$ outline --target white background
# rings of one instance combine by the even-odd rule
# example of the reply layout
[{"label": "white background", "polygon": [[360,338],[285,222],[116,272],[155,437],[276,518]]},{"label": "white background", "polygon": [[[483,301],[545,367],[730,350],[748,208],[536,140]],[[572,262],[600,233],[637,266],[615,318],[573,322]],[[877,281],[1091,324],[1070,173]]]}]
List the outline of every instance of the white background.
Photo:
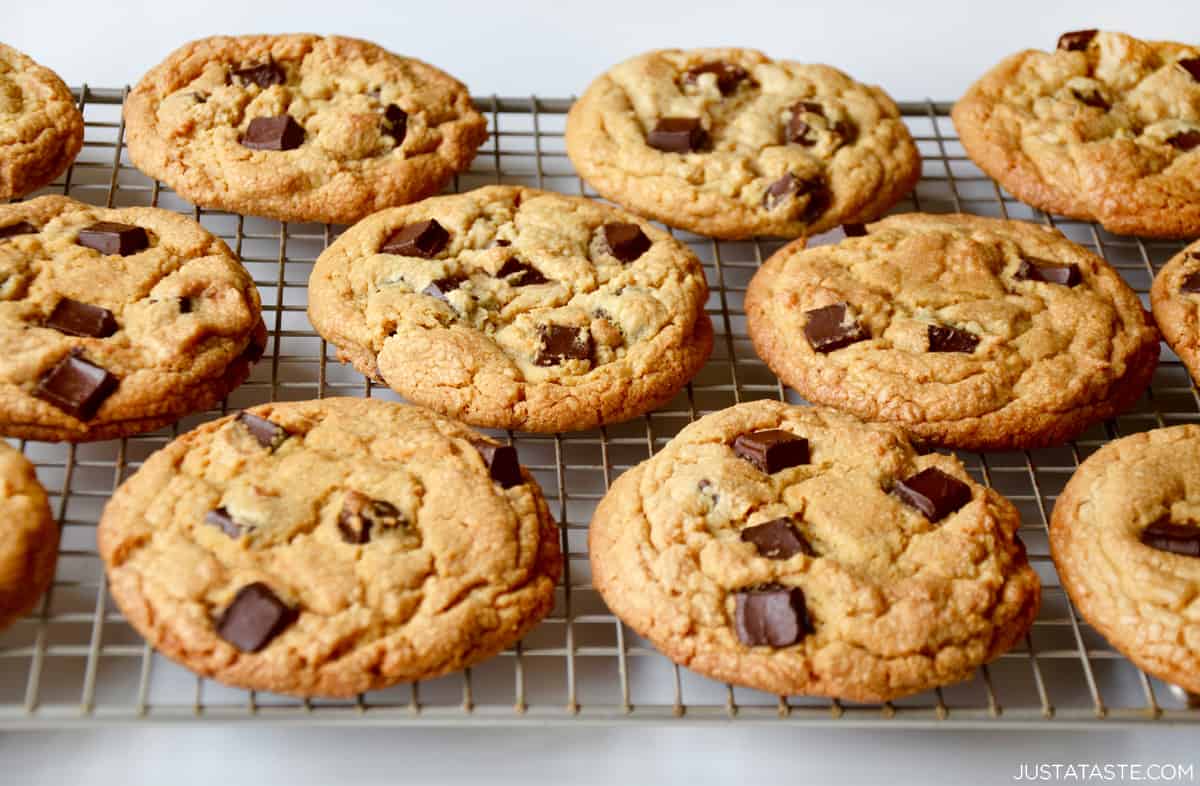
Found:
[{"label": "white background", "polygon": [[[898,99],[956,98],[974,77],[1004,55],[1025,47],[1050,48],[1061,31],[1089,27],[1125,30],[1143,37],[1200,42],[1200,4],[1193,0],[963,0],[959,2],[830,0],[824,3],[595,1],[582,3],[493,0],[477,3],[329,0],[110,3],[105,0],[5,0],[0,37],[57,71],[72,85],[116,86],[131,83],[181,42],[209,34],[308,31],[368,37],[395,51],[428,60],[464,80],[475,94],[563,96],[577,93],[607,65],[646,49],[670,46],[733,45],[758,47],[773,56],[830,63],[885,88]],[[228,728],[122,729],[100,733],[0,735],[0,784],[146,783],[162,786],[283,783],[302,784],[578,782],[665,783],[1011,783],[1021,762],[1193,762],[1200,780],[1199,732],[1156,727],[1136,732],[970,733],[741,728],[446,730],[263,729],[245,726]]]}]

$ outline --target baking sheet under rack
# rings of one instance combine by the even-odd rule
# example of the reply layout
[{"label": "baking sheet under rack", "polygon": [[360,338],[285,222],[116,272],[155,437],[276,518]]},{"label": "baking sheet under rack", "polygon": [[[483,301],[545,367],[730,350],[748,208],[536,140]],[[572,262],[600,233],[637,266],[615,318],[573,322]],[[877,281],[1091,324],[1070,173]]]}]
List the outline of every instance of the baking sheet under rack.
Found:
[{"label": "baking sheet under rack", "polygon": [[[595,431],[557,435],[509,434],[546,491],[569,559],[552,614],[517,646],[467,672],[336,701],[293,698],[232,689],[198,678],[152,651],[126,623],[107,594],[95,542],[96,521],[113,489],[173,436],[231,410],[263,402],[345,395],[396,398],[336,360],[306,319],[306,284],[313,262],[338,229],[319,225],[288,224],[198,209],[131,167],[124,147],[120,108],[126,90],[85,87],[75,91],[86,122],[85,147],[74,167],[45,191],[104,206],[155,205],[192,215],[238,252],[260,288],[271,339],[266,356],[220,409],[188,417],[173,428],[122,440],[80,445],[16,442],[36,465],[64,534],[54,585],[33,613],[0,635],[0,728],[102,726],[125,723],[231,722],[404,725],[692,723],[713,722],[866,726],[1029,728],[1200,722],[1200,712],[1170,687],[1136,669],[1080,618],[1062,590],[1049,557],[1046,525],[1056,497],[1081,460],[1116,436],[1177,423],[1200,422],[1200,395],[1176,357],[1166,347],[1151,389],[1130,413],[1094,427],[1073,444],[1027,452],[961,455],[973,475],[1013,500],[1023,515],[1022,537],[1044,585],[1044,605],[1027,639],[965,683],[880,705],[770,695],[712,681],[675,666],[615,619],[591,587],[585,537],[591,512],[615,476],[652,454],[692,419],[741,401],[792,396],[757,358],[748,339],[742,305],[745,286],[758,265],[781,244],[776,241],[723,242],[677,232],[702,258],[712,292],[707,306],[717,330],[714,356],[696,379],[667,406],[641,419]],[[1144,300],[1154,273],[1181,245],[1113,236],[1092,224],[1054,219],[1016,202],[967,160],[942,102],[917,102],[901,106],[924,157],[924,175],[913,195],[895,211],[964,212],[1053,223],[1074,240],[1106,256]],[[563,129],[570,98],[477,98],[492,134],[471,167],[451,185],[457,191],[494,183],[524,184],[593,197],[565,156]]]}]

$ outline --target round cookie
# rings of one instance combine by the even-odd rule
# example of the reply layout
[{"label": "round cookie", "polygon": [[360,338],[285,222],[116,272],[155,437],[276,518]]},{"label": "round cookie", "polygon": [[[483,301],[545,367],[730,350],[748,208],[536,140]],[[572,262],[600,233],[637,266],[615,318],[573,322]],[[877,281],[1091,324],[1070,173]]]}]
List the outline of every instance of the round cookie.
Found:
[{"label": "round cookie", "polygon": [[1067,484],[1054,507],[1050,531],[1051,554],[1064,587],[1084,618],[1140,669],[1194,693],[1200,693],[1200,624],[1194,612],[1200,582],[1200,425],[1182,425],[1135,434],[1107,444],[1086,459]]},{"label": "round cookie", "polygon": [[829,696],[856,701],[883,701],[970,678],[974,670],[1013,646],[1028,631],[1039,607],[1040,585],[1017,535],[1019,512],[999,494],[974,482],[954,456],[918,453],[895,426],[863,423],[831,410],[757,401],[713,413],[686,427],[658,454],[619,477],[598,507],[588,533],[593,582],[615,614],[674,661],[710,677],[774,693]]},{"label": "round cookie", "polygon": [[1083,220],[1095,220],[1114,233],[1153,237],[1194,237],[1200,233],[1200,47],[1168,42],[1147,42],[1119,33],[1090,30],[1063,34],[1054,53],[1030,50],[1008,57],[980,79],[953,108],[953,120],[967,154],[992,178],[1022,201],[1043,210]]},{"label": "round cookie", "polygon": [[196,672],[234,686],[304,696],[343,696],[456,671],[484,660],[517,640],[551,610],[561,563],[557,529],[536,482],[517,462],[516,450],[489,442],[465,427],[420,408],[370,399],[338,398],[264,405],[198,427],[157,452],[115,492],[99,523],[98,540],[111,592],[131,624],[158,650]]},{"label": "round cookie", "polygon": [[31,609],[52,583],[59,541],[59,530],[51,513],[46,494],[37,479],[34,468],[25,457],[6,443],[0,441],[0,629],[4,628]]},{"label": "round cookie", "polygon": [[298,34],[206,38],[184,45],[144,76],[125,101],[126,141],[133,164],[198,205],[292,221],[351,223],[381,208],[411,202],[438,192],[452,176],[466,168],[487,136],[485,119],[475,111],[465,86],[438,69],[414,59],[397,56],[369,42],[348,38]]},{"label": "round cookie", "polygon": [[53,195],[0,207],[0,434],[30,439],[81,442],[126,436],[159,428],[191,412],[212,407],[246,379],[267,343],[258,294],[252,280],[226,245],[189,218],[170,211],[151,208],[104,209]]},{"label": "round cookie", "polygon": [[920,175],[920,156],[894,102],[879,88],[860,84],[833,67],[770,59],[754,49],[655,50],[623,62],[595,80],[569,111],[566,130],[567,152],[576,169],[601,195],[638,213],[693,232],[721,238],[741,238],[756,235],[796,236],[818,234],[841,224],[865,221],[879,216],[913,189]]},{"label": "round cookie", "polygon": [[316,330],[362,373],[384,382],[411,401],[473,425],[541,432],[580,430],[633,418],[668,402],[699,370],[712,350],[713,328],[704,310],[707,289],[701,264],[686,246],[644,221],[597,202],[521,187],[493,186],[380,212],[346,230],[318,259],[309,282],[309,317]]},{"label": "round cookie", "polygon": [[72,163],[82,147],[84,131],[83,119],[69,89],[57,75],[17,50],[0,42],[0,202],[22,196],[53,181]]},{"label": "round cookie", "polygon": [[812,402],[832,406],[867,420],[895,422],[919,442],[971,450],[1010,450],[1052,445],[1074,438],[1090,424],[1112,417],[1133,405],[1149,384],[1159,356],[1158,337],[1137,297],[1107,263],[1049,227],[973,216],[908,214],[888,217],[838,244],[807,249],[798,241],[783,248],[767,261],[750,282],[745,300],[749,334],[758,353],[778,376]]},{"label": "round cookie", "polygon": [[1155,320],[1166,341],[1186,365],[1194,379],[1200,379],[1200,243],[1195,243],[1170,260],[1156,276],[1151,289],[1151,300]]}]

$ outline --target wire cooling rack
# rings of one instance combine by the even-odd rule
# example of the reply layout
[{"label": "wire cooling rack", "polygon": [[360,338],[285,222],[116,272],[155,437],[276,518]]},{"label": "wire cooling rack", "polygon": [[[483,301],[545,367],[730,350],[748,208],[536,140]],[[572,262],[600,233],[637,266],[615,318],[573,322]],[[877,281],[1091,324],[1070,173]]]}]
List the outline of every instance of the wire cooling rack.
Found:
[{"label": "wire cooling rack", "polygon": [[[122,90],[83,87],[76,94],[87,124],[84,151],[66,176],[46,190],[104,206],[154,205],[191,214],[238,252],[260,289],[272,342],[251,376],[222,406],[150,435],[83,445],[19,442],[38,470],[64,534],[55,582],[34,612],[0,635],[0,728],[58,727],[165,722],[256,722],[314,724],[508,724],[746,722],[849,726],[907,726],[1015,728],[1129,725],[1144,722],[1200,722],[1200,708],[1190,707],[1186,696],[1135,668],[1084,622],[1068,601],[1049,558],[1046,525],[1056,497],[1083,458],[1114,437],[1171,424],[1200,421],[1200,394],[1167,347],[1151,388],[1132,412],[1091,429],[1073,444],[1038,451],[960,455],[974,476],[1014,501],[1023,515],[1022,537],[1044,585],[1044,606],[1029,635],[1017,648],[977,672],[972,681],[881,705],[774,696],[708,680],[672,664],[612,616],[591,586],[585,539],[591,512],[613,478],[655,452],[685,424],[709,412],[751,399],[793,397],[756,356],[747,336],[742,300],[747,282],[761,262],[782,244],[774,241],[721,242],[679,232],[702,259],[712,291],[707,307],[718,332],[713,357],[694,381],[665,408],[632,422],[589,432],[555,435],[508,434],[543,486],[560,526],[567,565],[552,614],[517,646],[467,672],[338,701],[300,699],[231,689],[193,675],[150,649],[123,619],[108,595],[95,541],[96,521],[113,489],[172,437],[224,412],[271,400],[297,400],[336,395],[395,397],[335,360],[332,349],[313,332],[305,313],[307,280],[314,260],[336,233],[331,226],[288,224],[197,209],[132,168],[123,149]],[[924,176],[916,190],[896,211],[965,212],[1054,223],[1074,240],[1106,256],[1144,300],[1155,272],[1181,245],[1112,236],[1092,224],[1053,219],[1014,201],[966,158],[947,115],[949,104],[926,102],[901,105],[924,158]],[[566,159],[563,132],[569,99],[491,98],[476,100],[491,124],[491,138],[454,190],[510,182],[592,196]]]}]

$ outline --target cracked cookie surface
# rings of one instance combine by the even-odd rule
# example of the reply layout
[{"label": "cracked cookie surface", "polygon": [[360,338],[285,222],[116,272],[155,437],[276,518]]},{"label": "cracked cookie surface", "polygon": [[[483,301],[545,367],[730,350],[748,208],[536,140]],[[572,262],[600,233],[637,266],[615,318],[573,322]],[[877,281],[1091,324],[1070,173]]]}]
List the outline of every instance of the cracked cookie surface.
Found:
[{"label": "cracked cookie surface", "polygon": [[[713,413],[686,427],[658,454],[619,477],[596,511],[588,534],[594,584],[615,613],[671,659],[708,676],[778,694],[822,695],[858,701],[883,701],[969,678],[975,669],[1010,648],[1026,632],[1037,612],[1041,588],[1016,534],[1020,521],[1016,509],[996,492],[976,484],[952,455],[919,455],[895,426],[863,423],[833,411],[760,400]],[[934,522],[897,494],[898,485],[929,469],[940,470],[962,495]],[[807,454],[762,467],[738,447],[740,440],[766,431],[807,440]],[[781,630],[777,621],[756,619],[744,601],[746,593],[792,591],[790,612],[803,622],[798,632]],[[775,645],[756,640],[762,622]],[[776,532],[769,540],[763,536],[767,523]]]},{"label": "cracked cookie surface", "polygon": [[1194,380],[1200,380],[1200,243],[1194,243],[1169,261],[1156,276],[1151,289],[1151,299],[1155,321],[1167,342],[1188,368]]},{"label": "cracked cookie surface", "polygon": [[670,400],[699,370],[712,350],[713,328],[704,310],[707,288],[701,264],[686,246],[635,217],[590,200],[519,187],[493,186],[380,212],[346,230],[318,259],[309,282],[309,316],[316,330],[362,373],[381,380],[408,399],[473,425],[543,432],[578,430],[630,419]]},{"label": "cracked cookie surface", "polygon": [[125,101],[126,140],[134,165],[198,205],[286,220],[351,223],[381,208],[414,201],[437,192],[453,175],[467,167],[487,135],[485,119],[474,110],[467,89],[452,77],[421,61],[395,55],[371,43],[351,38],[297,34],[207,38],[186,44],[145,75]]},{"label": "cracked cookie surface", "polygon": [[159,428],[189,413],[211,407],[245,380],[267,343],[257,288],[228,247],[196,222],[172,211],[140,207],[113,209],[95,207],[62,197],[49,196],[0,207],[0,434],[31,439],[88,441],[126,436]]},{"label": "cracked cookie surface", "polygon": [[1130,408],[1150,382],[1159,354],[1158,337],[1135,294],[1106,262],[1048,227],[972,216],[907,214],[890,217],[869,226],[869,234],[806,250],[800,240],[775,253],[752,278],[745,300],[749,333],[757,351],[781,379],[812,402],[836,407],[867,420],[895,422],[920,442],[974,450],[1018,449],[1055,444],[1073,438],[1090,424]]},{"label": "cracked cookie surface", "polygon": [[1054,506],[1050,531],[1051,553],[1059,575],[1074,604],[1091,625],[1139,667],[1153,675],[1195,693],[1200,692],[1200,620],[1197,616],[1197,597],[1200,592],[1200,425],[1181,425],[1131,435],[1107,444],[1088,457],[1073,475]]},{"label": "cracked cookie surface", "polygon": [[551,609],[561,564],[557,530],[535,480],[515,462],[486,459],[475,432],[424,409],[376,400],[336,399],[265,405],[198,427],[156,453],[116,491],[99,524],[98,539],[112,594],[131,623],[155,648],[196,672],[235,686],[300,695],[346,696],[404,681],[430,678],[475,664],[516,641]]},{"label": "cracked cookie surface", "polygon": [[26,458],[7,444],[0,441],[0,629],[5,628],[17,618],[31,609],[50,585],[53,578],[59,540],[59,529],[53,518],[45,491],[37,479],[34,467]]},{"label": "cracked cookie surface", "polygon": [[600,194],[640,214],[705,235],[732,239],[757,235],[796,236],[818,234],[841,224],[874,219],[906,195],[920,177],[920,157],[895,104],[880,88],[862,85],[832,67],[771,59],[752,49],[654,50],[621,63],[595,80],[570,110],[566,131],[567,151],[576,169]]},{"label": "cracked cookie surface", "polygon": [[84,130],[83,120],[69,89],[57,75],[17,50],[0,43],[0,200],[6,201],[26,194],[48,184],[65,171],[82,148]]},{"label": "cracked cookie surface", "polygon": [[1144,41],[1116,32],[1081,31],[1063,36],[1055,52],[1029,50],[1008,57],[979,80],[953,108],[953,119],[966,152],[986,173],[1021,200],[1043,210],[1083,220],[1096,220],[1115,233],[1154,237],[1194,237],[1200,233],[1200,47],[1177,43]]}]

